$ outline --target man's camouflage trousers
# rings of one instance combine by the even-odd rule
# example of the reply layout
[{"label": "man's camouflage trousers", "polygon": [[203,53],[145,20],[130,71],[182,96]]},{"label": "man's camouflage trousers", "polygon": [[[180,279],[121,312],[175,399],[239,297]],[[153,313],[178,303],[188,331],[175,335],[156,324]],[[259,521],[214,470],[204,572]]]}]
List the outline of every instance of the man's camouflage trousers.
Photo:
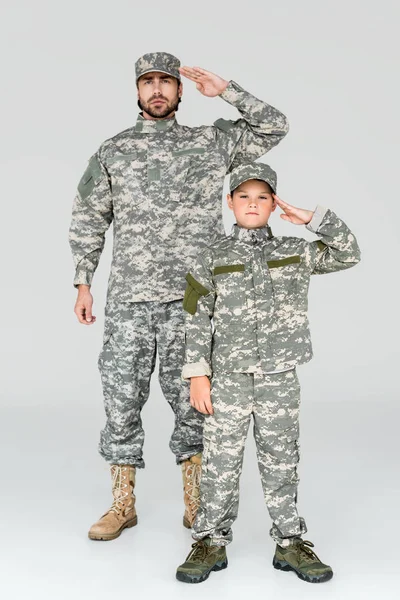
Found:
[{"label": "man's camouflage trousers", "polygon": [[211,383],[211,392],[214,414],[206,416],[204,427],[204,442],[202,476],[200,492],[201,504],[193,528],[193,539],[212,538],[212,544],[227,545],[232,539],[231,526],[237,517],[239,498],[239,480],[242,468],[245,443],[252,415],[258,462],[265,499],[273,524],[270,534],[276,543],[284,546],[291,543],[290,538],[306,532],[305,522],[298,514],[296,505],[298,481],[297,467],[299,460],[299,419],[300,387],[296,371],[292,370],[281,373],[273,374],[234,373],[214,374]]},{"label": "man's camouflage trousers", "polygon": [[170,405],[175,415],[175,424],[170,443],[170,448],[180,462],[202,451],[203,416],[191,407],[189,399],[189,384],[180,377],[184,359],[184,314],[181,300],[163,303],[154,302],[122,303],[110,301],[106,305],[104,343],[99,359],[99,368],[102,380],[107,421],[100,438],[99,451],[106,461],[112,464],[129,464],[139,468],[144,467],[142,452],[144,437],[141,415],[141,411],[149,396],[151,376],[154,370],[157,352],[159,359],[159,381],[164,396]]}]

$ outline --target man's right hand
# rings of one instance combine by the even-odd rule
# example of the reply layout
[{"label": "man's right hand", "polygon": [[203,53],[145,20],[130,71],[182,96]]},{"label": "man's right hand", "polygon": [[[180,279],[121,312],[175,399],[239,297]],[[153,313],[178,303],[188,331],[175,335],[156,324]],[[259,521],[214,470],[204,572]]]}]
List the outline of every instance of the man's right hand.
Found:
[{"label": "man's right hand", "polygon": [[213,414],[213,409],[211,400],[210,387],[210,379],[206,376],[198,376],[190,378],[190,402],[193,407],[198,411],[204,414]]},{"label": "man's right hand", "polygon": [[96,317],[92,315],[93,297],[90,291],[90,286],[82,284],[78,286],[78,295],[74,310],[75,313],[80,323],[86,325],[92,325],[96,321]]}]

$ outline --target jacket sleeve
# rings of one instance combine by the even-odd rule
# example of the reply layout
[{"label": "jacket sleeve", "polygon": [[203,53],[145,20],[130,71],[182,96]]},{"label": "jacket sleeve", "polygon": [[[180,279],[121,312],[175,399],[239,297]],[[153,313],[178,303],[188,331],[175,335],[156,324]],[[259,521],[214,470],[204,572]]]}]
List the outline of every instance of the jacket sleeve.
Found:
[{"label": "jacket sleeve", "polygon": [[221,98],[238,109],[243,117],[235,121],[222,119],[218,119],[214,124],[217,139],[228,153],[227,173],[240,164],[253,161],[266,153],[283,139],[290,129],[286,116],[277,109],[253,96],[234,81],[230,81],[226,89],[220,94]]},{"label": "jacket sleeve", "polygon": [[197,258],[192,270],[186,277],[187,284],[183,304],[185,312],[185,362],[182,372],[182,379],[188,379],[192,377],[206,375],[211,377],[212,320],[215,300],[215,291],[210,264],[205,252]]},{"label": "jacket sleeve", "polygon": [[313,250],[314,260],[312,274],[325,274],[350,268],[356,265],[360,261],[361,255],[357,241],[354,235],[346,225],[333,211],[317,206],[312,219],[306,228],[319,236],[321,239],[310,244]]},{"label": "jacket sleeve", "polygon": [[69,241],[73,256],[76,271],[74,281],[75,287],[81,284],[91,285],[94,273],[97,267],[105,243],[105,234],[113,219],[113,210],[109,176],[97,153],[90,160],[87,168],[78,185],[78,190],[73,204],[72,219],[69,234]]}]

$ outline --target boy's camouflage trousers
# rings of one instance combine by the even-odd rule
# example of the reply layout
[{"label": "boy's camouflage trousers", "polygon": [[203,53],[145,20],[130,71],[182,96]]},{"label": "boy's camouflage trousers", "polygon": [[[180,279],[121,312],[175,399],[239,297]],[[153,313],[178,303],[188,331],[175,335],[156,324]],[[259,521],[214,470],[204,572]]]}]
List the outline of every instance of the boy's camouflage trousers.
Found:
[{"label": "boy's camouflage trousers", "polygon": [[100,438],[99,451],[106,461],[112,464],[126,464],[143,467],[142,449],[144,440],[144,431],[142,426],[141,411],[149,395],[151,375],[154,371],[157,351],[159,358],[159,380],[162,391],[175,415],[175,424],[170,443],[170,448],[179,462],[202,451],[202,438],[203,416],[191,407],[189,400],[189,384],[180,377],[184,359],[184,314],[181,300],[163,303],[153,302],[121,303],[109,300],[106,307],[104,343],[99,359],[99,368],[102,380],[107,421]]},{"label": "boy's camouflage trousers", "polygon": [[214,545],[227,545],[232,539],[231,527],[237,516],[239,499],[239,480],[242,468],[245,443],[251,416],[254,420],[254,430],[259,468],[265,499],[273,524],[270,534],[277,543],[284,546],[291,543],[290,537],[306,533],[305,521],[298,515],[296,504],[298,481],[297,467],[299,460],[299,420],[300,386],[295,369],[275,374],[232,373],[214,374],[212,380],[212,399],[214,414],[205,417],[204,434],[203,467],[200,493],[201,504],[193,529],[194,540],[210,536]]}]

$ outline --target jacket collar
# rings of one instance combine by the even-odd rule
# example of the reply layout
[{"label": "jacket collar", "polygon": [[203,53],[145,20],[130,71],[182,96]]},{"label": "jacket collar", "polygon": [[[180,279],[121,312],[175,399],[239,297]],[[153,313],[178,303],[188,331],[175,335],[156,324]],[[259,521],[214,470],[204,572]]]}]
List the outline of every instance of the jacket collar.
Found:
[{"label": "jacket collar", "polygon": [[139,133],[158,133],[167,131],[176,126],[177,122],[175,116],[171,118],[159,120],[154,120],[146,119],[139,113],[136,124],[134,127],[135,131]]},{"label": "jacket collar", "polygon": [[233,238],[246,243],[255,244],[264,242],[273,238],[272,230],[268,224],[264,227],[253,229],[248,229],[240,226],[235,223],[232,228],[231,235]]}]

